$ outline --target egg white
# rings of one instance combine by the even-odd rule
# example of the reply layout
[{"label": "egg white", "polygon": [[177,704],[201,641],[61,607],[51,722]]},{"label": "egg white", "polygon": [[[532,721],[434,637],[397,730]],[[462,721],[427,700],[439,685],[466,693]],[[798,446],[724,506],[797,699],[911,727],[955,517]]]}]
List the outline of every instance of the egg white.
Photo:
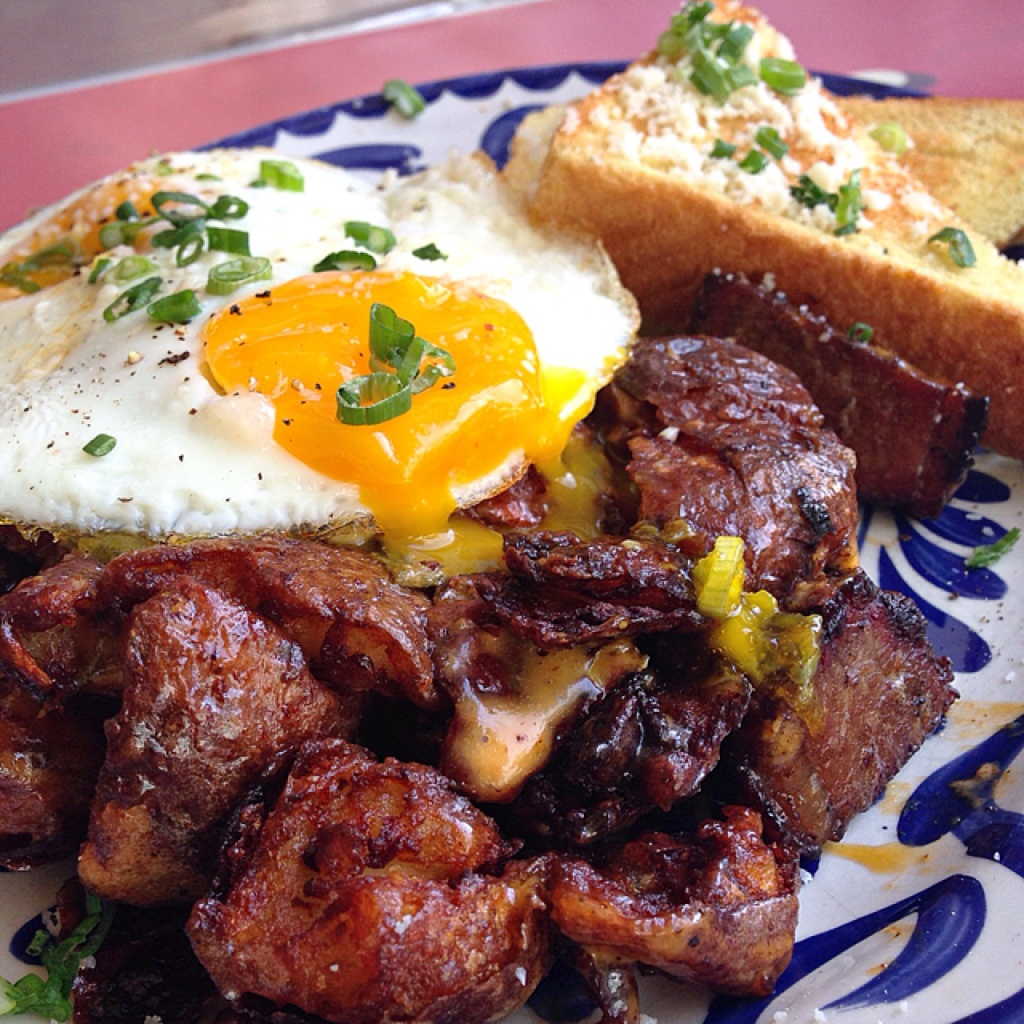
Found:
[{"label": "egg white", "polygon": [[[184,269],[175,265],[173,249],[147,252],[164,281],[161,294],[194,288],[203,310],[187,325],[159,325],[141,310],[109,324],[102,313],[126,286],[100,281],[89,285],[87,270],[51,287],[0,304],[0,519],[65,534],[130,533],[153,539],[279,530],[320,532],[350,526],[373,530],[372,516],[354,483],[327,478],[284,451],[273,439],[274,410],[259,393],[220,394],[203,368],[201,330],[210,315],[240,298],[311,271],[314,264],[331,251],[354,247],[342,225],[352,219],[391,227],[398,245],[378,263],[381,270],[406,270],[429,277],[468,281],[514,307],[532,329],[542,365],[583,368],[594,384],[583,405],[624,359],[636,326],[636,310],[604,255],[589,243],[550,237],[529,224],[518,201],[504,192],[493,170],[475,158],[458,156],[413,178],[387,176],[378,184],[320,162],[287,158],[300,167],[306,183],[302,193],[252,186],[267,150],[222,150],[164,156],[139,163],[123,173],[145,175],[172,166],[160,179],[161,188],[213,198],[221,193],[239,196],[249,204],[248,214],[229,226],[249,232],[251,253],[271,258],[273,277],[219,298],[204,291],[210,266],[231,257],[209,251]],[[503,486],[523,469],[523,452],[512,453],[494,478],[465,485],[458,504],[468,504]],[[44,211],[0,240],[0,261],[34,231],[52,212]],[[116,438],[116,448],[103,458],[86,454],[82,447],[100,432]],[[449,257],[443,263],[414,257],[413,249],[433,241]],[[122,246],[108,254],[116,258],[132,251]],[[217,175],[218,181],[197,179],[196,175]]]}]

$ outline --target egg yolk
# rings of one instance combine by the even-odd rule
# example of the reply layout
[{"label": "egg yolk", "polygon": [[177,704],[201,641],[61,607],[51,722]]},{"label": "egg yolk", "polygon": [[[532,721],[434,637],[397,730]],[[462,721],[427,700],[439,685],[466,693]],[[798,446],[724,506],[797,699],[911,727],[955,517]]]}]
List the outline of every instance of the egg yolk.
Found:
[{"label": "egg yolk", "polygon": [[[509,471],[533,461],[555,458],[565,445],[572,427],[589,409],[593,393],[582,370],[542,366],[530,328],[510,305],[465,286],[409,274],[376,271],[319,273],[298,278],[236,302],[211,318],[204,329],[205,356],[213,379],[225,391],[256,390],[274,404],[274,439],[287,451],[322,475],[358,486],[360,498],[385,534],[396,539],[443,532],[453,510],[498,488],[479,489],[480,482],[510,483]],[[417,335],[452,354],[456,371],[413,397],[411,410],[377,425],[345,425],[337,417],[336,390],[341,384],[369,372],[369,324],[371,304],[382,303],[413,325]]]},{"label": "egg yolk", "polygon": [[[130,202],[136,206],[140,217],[151,216],[153,211],[149,201],[160,186],[156,179],[146,176],[125,175],[99,184],[64,206],[38,225],[28,240],[0,257],[0,266],[20,271],[26,260],[30,266],[20,275],[42,289],[70,277],[77,268],[90,263],[104,248],[100,240],[100,232],[104,224],[115,221],[117,208],[123,203]],[[49,247],[57,245],[64,247],[69,255],[66,259],[43,261],[36,268],[32,259]],[[23,290],[0,282],[0,301],[18,297],[23,294]]]}]

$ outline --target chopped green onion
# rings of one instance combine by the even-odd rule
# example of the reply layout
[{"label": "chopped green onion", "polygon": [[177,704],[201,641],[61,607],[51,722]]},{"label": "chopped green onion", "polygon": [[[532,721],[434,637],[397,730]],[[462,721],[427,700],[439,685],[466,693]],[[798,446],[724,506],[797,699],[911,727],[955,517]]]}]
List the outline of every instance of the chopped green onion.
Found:
[{"label": "chopped green onion", "polygon": [[207,229],[207,237],[210,250],[230,253],[235,255],[250,256],[249,235],[247,231],[210,225]]},{"label": "chopped green onion", "polygon": [[271,278],[272,268],[270,260],[265,257],[244,256],[244,257],[219,264],[209,271],[207,282],[207,291],[214,295],[224,295],[229,294],[245,284]]},{"label": "chopped green onion", "polygon": [[46,972],[45,979],[34,973],[27,974],[12,983],[0,978],[0,1015],[20,1015],[33,1014],[46,1020],[64,1022],[72,1020],[71,994],[76,975],[84,959],[94,955],[106,936],[114,914],[113,903],[102,902],[90,893],[85,896],[85,916],[66,938],[59,941],[45,929],[39,929],[27,948],[28,952],[39,957]]},{"label": "chopped green onion", "polygon": [[290,161],[278,160],[262,160],[260,163],[259,184],[285,191],[304,192],[304,178],[298,167]]},{"label": "chopped green onion", "polygon": [[104,310],[103,317],[108,322],[113,322],[130,313],[140,308],[150,301],[159,289],[161,284],[161,278],[155,276],[146,279],[123,292]]},{"label": "chopped green onion", "polygon": [[764,170],[768,163],[768,157],[762,152],[758,150],[751,150],[738,163],[739,168],[751,174],[757,174]]},{"label": "chopped green onion", "polygon": [[656,50],[658,54],[671,60],[679,59],[686,51],[685,35],[669,28],[659,35],[656,45]]},{"label": "chopped green onion", "polygon": [[407,119],[413,119],[423,112],[426,106],[426,101],[420,92],[414,87],[408,83],[399,79],[391,79],[384,84],[381,94],[384,100],[403,117]]},{"label": "chopped green onion", "polygon": [[877,142],[883,149],[896,155],[901,155],[907,147],[908,139],[904,129],[896,122],[882,122],[877,125],[869,132],[869,136]]},{"label": "chopped green onion", "polygon": [[834,210],[838,226],[836,233],[842,235],[853,233],[856,229],[863,203],[860,182],[860,170],[852,171],[846,184],[840,186]]},{"label": "chopped green onion", "polygon": [[777,160],[782,158],[788,151],[787,143],[783,142],[776,129],[766,124],[758,128],[755,134],[755,142],[762,149]]},{"label": "chopped green onion", "polygon": [[205,240],[202,234],[194,234],[187,237],[178,247],[175,254],[176,265],[180,267],[189,266],[198,259],[205,249]]},{"label": "chopped green onion", "polygon": [[78,250],[75,244],[67,240],[62,240],[37,251],[21,262],[20,267],[27,272],[33,272],[49,266],[64,266],[73,265],[78,255]]},{"label": "chopped green onion", "polygon": [[184,323],[189,321],[200,313],[201,307],[194,291],[189,288],[163,297],[147,305],[147,312],[150,318],[158,322],[173,323]]},{"label": "chopped green onion", "polygon": [[810,176],[803,174],[798,180],[797,184],[790,187],[790,193],[797,202],[806,207],[811,208],[822,204],[831,205],[831,201],[834,197],[815,182]]},{"label": "chopped green onion", "polygon": [[726,60],[737,61],[741,58],[751,40],[754,36],[754,30],[751,26],[737,22],[733,22],[728,27],[728,31],[719,45],[718,54]]},{"label": "chopped green onion", "polygon": [[210,172],[202,172],[195,175],[196,180],[219,181],[223,180],[220,175]]},{"label": "chopped green onion", "polygon": [[142,229],[154,223],[158,218],[153,217],[140,220],[111,222],[101,226],[99,234],[99,241],[103,249],[110,249],[122,244],[132,245]]},{"label": "chopped green onion", "polygon": [[200,198],[188,193],[172,191],[161,191],[154,194],[151,201],[155,210],[162,218],[179,227],[188,223],[203,219],[208,215],[208,207]]},{"label": "chopped green onion", "polygon": [[761,59],[759,67],[761,80],[776,92],[786,95],[790,95],[802,89],[806,83],[806,73],[803,67],[795,61],[777,57],[766,57]]},{"label": "chopped green onion", "polygon": [[101,457],[106,455],[113,451],[117,443],[116,438],[109,434],[101,433],[93,438],[83,446],[82,450],[87,454],[94,457]]},{"label": "chopped green onion", "polygon": [[120,260],[110,274],[111,280],[120,283],[126,283],[143,275],[157,270],[156,264],[146,257],[132,254],[125,257]]},{"label": "chopped green onion", "polygon": [[347,221],[344,226],[346,235],[373,252],[379,254],[385,254],[391,250],[396,243],[395,235],[389,229],[361,221]]},{"label": "chopped green onion", "polygon": [[712,96],[720,102],[724,102],[733,90],[727,76],[728,66],[704,48],[697,48],[691,53],[694,69],[690,76],[690,81],[701,93]]},{"label": "chopped green onion", "polygon": [[246,215],[249,209],[249,204],[241,198],[230,195],[220,195],[212,206],[208,207],[208,216],[213,219],[222,220],[240,219]]},{"label": "chopped green onion", "polygon": [[711,151],[710,156],[714,158],[730,158],[735,154],[737,147],[733,144],[727,142],[721,139],[716,139]]},{"label": "chopped green onion", "polygon": [[975,547],[965,561],[965,566],[970,569],[987,567],[1004,556],[1018,542],[1021,532],[1019,527],[1012,527],[1000,538],[991,544]]},{"label": "chopped green onion", "polygon": [[139,213],[134,203],[129,200],[127,200],[118,205],[115,211],[115,216],[118,221],[131,221],[139,219]]},{"label": "chopped green onion", "polygon": [[314,272],[359,270],[368,271],[375,269],[377,265],[377,261],[371,253],[359,250],[340,250],[329,254],[312,267]]},{"label": "chopped green onion", "polygon": [[727,86],[731,93],[740,89],[757,83],[757,77],[751,68],[745,64],[737,64],[727,68],[724,73]]},{"label": "chopped green onion", "polygon": [[395,374],[379,371],[353,379],[340,386],[336,393],[337,417],[344,425],[377,425],[411,410],[412,398],[411,385],[402,383]]},{"label": "chopped green onion", "polygon": [[963,268],[968,268],[976,266],[976,256],[968,236],[962,229],[948,226],[943,228],[929,238],[928,242],[939,242],[947,244],[950,257],[957,266]]},{"label": "chopped green onion", "polygon": [[869,325],[862,322],[855,322],[847,331],[847,338],[851,341],[860,344],[868,344],[873,337],[874,329]]},{"label": "chopped green onion", "polygon": [[435,244],[431,242],[412,251],[412,256],[422,259],[431,261],[444,260],[448,258],[446,254],[439,249]]},{"label": "chopped green onion", "polygon": [[88,278],[88,284],[94,284],[114,262],[110,257],[100,257],[94,263]]},{"label": "chopped green onion", "polygon": [[63,239],[33,253],[20,262],[9,262],[0,269],[0,283],[16,288],[27,294],[39,291],[41,287],[39,283],[31,279],[30,275],[46,267],[57,266],[76,266],[80,261],[80,253],[77,245],[69,239]]},{"label": "chopped green onion", "polygon": [[38,291],[42,288],[38,283],[23,275],[18,264],[12,263],[4,266],[0,271],[0,283],[16,288],[26,294],[30,294]]},{"label": "chopped green onion", "polygon": [[403,357],[415,334],[414,328],[411,322],[403,319],[390,307],[381,303],[371,304],[369,324],[370,364],[372,370],[396,367]]},{"label": "chopped green onion", "polygon": [[[352,379],[337,390],[337,418],[346,425],[376,425],[410,410],[412,397],[430,387],[441,377],[449,376],[456,370],[451,354],[417,336],[412,323],[402,318],[389,306],[375,302],[370,309],[369,337],[371,373]],[[435,360],[426,366],[422,365],[424,359]]]}]

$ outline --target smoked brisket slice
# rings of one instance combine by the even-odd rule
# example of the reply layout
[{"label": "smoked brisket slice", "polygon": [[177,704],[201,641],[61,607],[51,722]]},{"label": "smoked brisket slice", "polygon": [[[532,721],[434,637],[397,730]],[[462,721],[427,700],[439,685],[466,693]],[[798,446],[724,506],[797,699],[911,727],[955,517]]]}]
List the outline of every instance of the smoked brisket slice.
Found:
[{"label": "smoked brisket slice", "polygon": [[627,462],[626,468],[640,492],[640,517],[662,528],[684,520],[705,552],[721,534],[744,539],[748,590],[765,589],[782,601],[797,583],[857,565],[856,533],[857,513],[853,454],[825,425],[809,394],[792,372],[733,342],[707,337],[641,338],[627,363],[601,395],[593,419],[606,442]]},{"label": "smoked brisket slice", "polygon": [[989,398],[971,392],[961,383],[949,383],[929,377],[889,351],[852,339],[839,329],[805,307],[791,304],[784,294],[756,284],[739,275],[710,274],[697,298],[690,330],[730,338],[794,371],[814,398],[830,428],[856,452],[858,493],[865,499],[899,507],[922,519],[938,515],[972,464],[974,448],[986,425]]},{"label": "smoked brisket slice", "polygon": [[816,853],[824,842],[841,838],[853,816],[870,806],[895,774],[937,726],[956,695],[949,659],[937,657],[926,637],[925,620],[909,596],[880,590],[860,569],[830,587],[824,597],[800,610],[822,614],[823,624],[820,663],[808,689],[796,690],[787,680],[756,686],[749,710],[740,728],[730,736],[724,757],[741,790],[728,795],[760,807],[788,839],[805,852]]}]

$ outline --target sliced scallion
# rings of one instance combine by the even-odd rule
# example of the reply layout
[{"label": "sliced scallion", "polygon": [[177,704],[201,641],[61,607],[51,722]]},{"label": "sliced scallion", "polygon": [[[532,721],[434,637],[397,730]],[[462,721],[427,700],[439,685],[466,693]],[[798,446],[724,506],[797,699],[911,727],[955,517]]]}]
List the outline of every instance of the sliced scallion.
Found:
[{"label": "sliced scallion", "polygon": [[150,318],[158,322],[173,323],[183,323],[192,319],[200,313],[201,307],[194,291],[189,288],[163,297],[147,305],[147,312]]},{"label": "sliced scallion", "polygon": [[340,386],[336,393],[337,417],[344,425],[375,425],[385,422],[409,411],[412,403],[412,390],[410,384],[403,385],[395,374],[379,371],[352,379]]},{"label": "sliced scallion", "polygon": [[847,339],[858,344],[868,344],[872,340],[874,332],[873,328],[869,325],[863,322],[855,322],[847,331]]},{"label": "sliced scallion", "polygon": [[344,226],[346,235],[372,252],[379,254],[385,254],[391,250],[396,243],[395,235],[389,229],[362,221],[347,221]]},{"label": "sliced scallion", "polygon": [[246,256],[219,264],[209,271],[207,282],[207,291],[214,295],[227,295],[243,285],[256,281],[270,279],[272,275],[271,261],[265,257]]},{"label": "sliced scallion", "polygon": [[128,314],[142,307],[151,300],[161,286],[161,277],[153,276],[142,281],[118,295],[110,305],[103,312],[104,319],[108,322],[113,322]]},{"label": "sliced scallion", "polygon": [[382,98],[398,113],[406,119],[413,119],[423,112],[426,106],[426,101],[420,92],[410,84],[400,79],[391,79],[384,84],[381,91]]},{"label": "sliced scallion", "polygon": [[863,205],[859,170],[852,171],[846,184],[840,186],[834,211],[836,216],[837,226],[837,234],[845,235],[856,231],[858,221]]},{"label": "sliced scallion", "polygon": [[937,242],[946,244],[950,258],[958,267],[967,268],[976,266],[976,256],[969,238],[963,230],[955,227],[948,226],[943,228],[928,239],[928,243]]},{"label": "sliced scallion", "polygon": [[210,250],[230,253],[234,255],[247,256],[251,255],[249,243],[249,233],[243,230],[209,225],[207,229],[207,239]]},{"label": "sliced scallion", "polygon": [[1016,544],[1020,537],[1021,531],[1019,527],[1011,527],[1002,537],[990,544],[975,547],[965,560],[965,566],[970,569],[987,567],[1002,557]]},{"label": "sliced scallion", "polygon": [[737,147],[733,144],[727,142],[721,139],[716,139],[710,154],[714,158],[730,158],[735,154]]},{"label": "sliced scallion", "polygon": [[755,133],[755,143],[763,150],[777,160],[782,159],[788,151],[788,146],[781,138],[777,130],[769,125],[761,125]]},{"label": "sliced scallion", "polygon": [[[389,306],[375,302],[370,309],[369,337],[371,373],[352,379],[337,390],[337,418],[346,425],[373,425],[381,423],[407,412],[411,407],[412,396],[432,386],[439,378],[452,375],[456,369],[451,354],[417,336],[411,322],[403,319]],[[424,366],[424,360],[432,360]]]},{"label": "sliced scallion", "polygon": [[289,161],[269,159],[260,161],[260,169],[258,182],[263,185],[285,191],[304,192],[304,178],[298,167]]},{"label": "sliced scallion", "polygon": [[110,279],[118,283],[126,283],[140,277],[144,274],[151,274],[157,270],[156,263],[144,256],[133,254],[121,259],[110,273]]},{"label": "sliced scallion", "polygon": [[220,220],[229,220],[238,219],[245,216],[249,209],[249,204],[239,197],[225,194],[218,197],[212,205],[208,207],[208,216],[213,219]]},{"label": "sliced scallion", "polygon": [[448,258],[446,254],[439,249],[435,244],[431,242],[412,251],[412,256],[422,259],[431,261],[444,260]]},{"label": "sliced scallion", "polygon": [[101,457],[106,455],[113,451],[117,443],[116,438],[109,434],[101,433],[93,438],[83,446],[82,450],[87,454],[94,457]]},{"label": "sliced scallion", "polygon": [[377,265],[376,259],[371,253],[359,250],[340,250],[329,254],[315,264],[313,268],[314,272],[363,270],[367,271],[375,269]]},{"label": "sliced scallion", "polygon": [[114,262],[110,257],[101,257],[96,259],[91,269],[88,279],[88,284],[95,284],[99,279]]},{"label": "sliced scallion", "polygon": [[806,71],[801,65],[794,61],[777,57],[766,57],[761,59],[759,67],[760,78],[774,91],[784,95],[790,95],[802,89],[806,83]]},{"label": "sliced scallion", "polygon": [[200,198],[188,193],[173,191],[159,191],[153,195],[151,202],[160,217],[177,226],[205,218],[208,214],[208,207]]},{"label": "sliced scallion", "polygon": [[883,149],[896,155],[901,155],[906,149],[908,140],[905,130],[896,122],[882,122],[872,128],[869,134]]},{"label": "sliced scallion", "polygon": [[759,150],[750,150],[738,163],[739,169],[752,174],[757,174],[764,170],[768,163],[768,158],[764,153]]},{"label": "sliced scallion", "polygon": [[751,26],[738,22],[733,22],[728,26],[728,30],[719,45],[718,54],[724,59],[735,62],[740,59],[754,36],[754,30]]}]

